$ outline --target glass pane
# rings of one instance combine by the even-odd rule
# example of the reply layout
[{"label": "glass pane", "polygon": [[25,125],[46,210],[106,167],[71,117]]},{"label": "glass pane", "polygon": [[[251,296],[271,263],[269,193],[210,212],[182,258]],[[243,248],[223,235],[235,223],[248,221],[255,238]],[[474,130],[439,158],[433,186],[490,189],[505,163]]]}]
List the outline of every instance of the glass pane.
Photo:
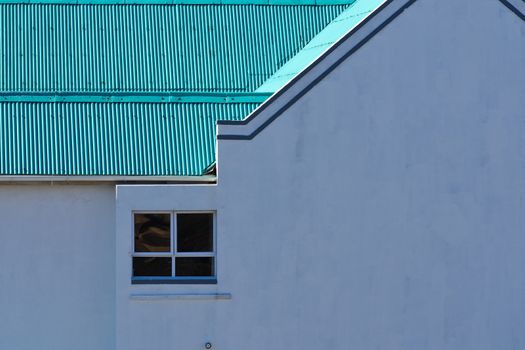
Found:
[{"label": "glass pane", "polygon": [[197,214],[177,214],[177,248],[178,252],[213,252],[213,213],[199,213]]},{"label": "glass pane", "polygon": [[176,268],[176,276],[213,276],[214,274],[213,269],[214,271],[214,257],[178,257],[175,262]]},{"label": "glass pane", "polygon": [[135,232],[135,252],[171,252],[170,231],[170,214],[134,214]]},{"label": "glass pane", "polygon": [[159,257],[133,257],[133,276],[172,276],[172,269],[171,258]]}]

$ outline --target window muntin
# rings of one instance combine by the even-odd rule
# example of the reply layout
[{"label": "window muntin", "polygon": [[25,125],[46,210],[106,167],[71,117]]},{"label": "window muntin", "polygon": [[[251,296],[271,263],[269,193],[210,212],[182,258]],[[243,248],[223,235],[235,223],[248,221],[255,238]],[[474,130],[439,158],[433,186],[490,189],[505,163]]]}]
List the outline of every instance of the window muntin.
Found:
[{"label": "window muntin", "polygon": [[182,280],[199,283],[212,283],[215,279],[216,264],[215,241],[215,212],[185,212],[173,211],[171,212],[137,212],[133,213],[134,233],[134,243],[132,257],[132,281],[139,283],[146,281],[154,281],[154,283],[175,283]]}]

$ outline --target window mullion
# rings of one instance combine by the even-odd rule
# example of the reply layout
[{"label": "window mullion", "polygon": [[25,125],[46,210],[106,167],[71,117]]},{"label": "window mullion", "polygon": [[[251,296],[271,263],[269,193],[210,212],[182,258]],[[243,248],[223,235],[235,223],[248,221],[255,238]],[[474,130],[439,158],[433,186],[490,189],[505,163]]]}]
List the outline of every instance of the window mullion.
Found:
[{"label": "window mullion", "polygon": [[175,257],[177,250],[176,230],[177,222],[177,214],[174,212],[172,212],[171,234],[172,244],[172,250],[173,248],[172,255],[172,277],[176,277],[175,270],[176,266],[175,265]]},{"label": "window mullion", "polygon": [[213,250],[212,248],[213,256],[212,260],[213,268],[213,276],[217,276],[217,214],[216,211],[213,215],[212,228]]},{"label": "window mullion", "polygon": [[135,213],[132,212],[132,257],[134,256],[136,252],[135,243],[135,239],[136,231],[135,233],[136,228],[135,217]]}]

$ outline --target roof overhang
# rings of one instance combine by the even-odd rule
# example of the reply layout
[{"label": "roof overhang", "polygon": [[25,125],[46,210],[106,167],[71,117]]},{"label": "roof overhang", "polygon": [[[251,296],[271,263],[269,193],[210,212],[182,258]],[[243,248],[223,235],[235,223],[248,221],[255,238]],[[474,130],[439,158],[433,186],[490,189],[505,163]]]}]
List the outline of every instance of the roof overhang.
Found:
[{"label": "roof overhang", "polygon": [[145,184],[149,183],[168,184],[216,184],[216,175],[188,176],[43,176],[21,175],[0,175],[0,185],[25,184],[40,184],[44,183],[49,184],[101,184],[105,183],[112,184]]}]

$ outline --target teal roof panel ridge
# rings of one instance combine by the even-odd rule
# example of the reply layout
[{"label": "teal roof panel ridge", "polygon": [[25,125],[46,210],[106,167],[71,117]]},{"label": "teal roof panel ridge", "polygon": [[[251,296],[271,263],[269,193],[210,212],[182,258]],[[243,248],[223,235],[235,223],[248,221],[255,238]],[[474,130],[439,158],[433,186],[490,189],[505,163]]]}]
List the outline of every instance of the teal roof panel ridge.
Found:
[{"label": "teal roof panel ridge", "polygon": [[321,6],[299,5],[266,6],[258,5],[167,5],[151,4],[132,5],[110,4],[103,5],[31,4],[0,4],[0,53],[3,63],[0,67],[0,92],[70,92],[81,93],[104,92],[253,92],[349,5],[343,4]]},{"label": "teal roof panel ridge", "polygon": [[280,89],[289,81],[306,68],[341,38],[355,27],[364,19],[383,4],[387,0],[358,0],[345,10],[336,18],[313,38],[301,51],[286,63],[256,90],[256,92],[264,92],[273,93]]}]

